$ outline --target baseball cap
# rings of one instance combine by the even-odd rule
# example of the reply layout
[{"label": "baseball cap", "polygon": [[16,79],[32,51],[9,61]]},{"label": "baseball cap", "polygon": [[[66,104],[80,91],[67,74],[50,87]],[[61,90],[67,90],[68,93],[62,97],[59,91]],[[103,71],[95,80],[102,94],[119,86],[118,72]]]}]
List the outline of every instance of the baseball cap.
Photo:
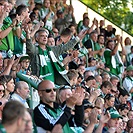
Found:
[{"label": "baseball cap", "polygon": [[131,65],[129,66],[128,66],[126,70],[128,71],[132,71],[133,70],[133,66]]},{"label": "baseball cap", "polygon": [[20,59],[20,63],[21,62],[26,59],[30,60],[30,57],[26,54],[24,55],[22,55]]},{"label": "baseball cap", "polygon": [[61,10],[57,10],[56,14],[57,13],[58,14],[62,14],[64,12]]},{"label": "baseball cap", "polygon": [[88,109],[89,108],[93,109],[95,107],[86,99],[84,99],[83,102],[84,110]]},{"label": "baseball cap", "polygon": [[112,119],[119,118],[123,118],[115,108],[111,107],[110,107],[105,110],[108,110]]}]

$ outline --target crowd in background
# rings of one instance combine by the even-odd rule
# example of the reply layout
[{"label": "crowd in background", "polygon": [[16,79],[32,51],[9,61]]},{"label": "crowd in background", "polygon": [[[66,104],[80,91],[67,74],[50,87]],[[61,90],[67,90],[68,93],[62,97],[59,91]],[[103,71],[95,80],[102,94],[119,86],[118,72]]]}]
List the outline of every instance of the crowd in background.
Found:
[{"label": "crowd in background", "polygon": [[[0,132],[5,133],[87,133],[133,133],[133,46],[130,38],[126,36],[124,41],[120,34],[116,36],[116,29],[111,24],[105,27],[105,21],[94,18],[91,26],[90,23],[89,13],[83,13],[83,19],[76,24],[73,5],[66,5],[66,0],[0,0],[0,122]],[[37,87],[33,87],[29,86],[28,79],[31,79],[33,83],[37,85]],[[18,75],[22,75],[26,79],[24,80]],[[30,102],[32,102],[33,107],[30,106]],[[32,98],[32,100],[27,100]]]}]

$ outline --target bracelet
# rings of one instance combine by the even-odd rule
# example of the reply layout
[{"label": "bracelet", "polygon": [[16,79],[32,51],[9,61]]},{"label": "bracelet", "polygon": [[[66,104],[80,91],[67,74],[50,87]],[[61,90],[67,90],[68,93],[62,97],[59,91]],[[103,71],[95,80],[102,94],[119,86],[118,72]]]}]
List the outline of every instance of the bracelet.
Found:
[{"label": "bracelet", "polygon": [[15,71],[17,70],[13,70],[11,71]]}]

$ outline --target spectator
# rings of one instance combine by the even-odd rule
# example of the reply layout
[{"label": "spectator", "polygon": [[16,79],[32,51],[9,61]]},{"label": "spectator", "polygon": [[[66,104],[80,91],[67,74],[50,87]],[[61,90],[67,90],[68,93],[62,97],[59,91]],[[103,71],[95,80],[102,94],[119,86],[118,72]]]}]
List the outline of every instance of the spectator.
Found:
[{"label": "spectator", "polygon": [[[38,89],[39,95],[41,100],[39,105],[34,109],[34,119],[37,126],[39,130],[41,129],[51,131],[56,124],[61,124],[63,128],[63,132],[72,132],[72,131],[67,123],[71,116],[71,110],[75,105],[77,102],[79,106],[80,105],[82,104],[82,100],[78,96],[81,91],[78,93],[76,93],[71,97],[66,100],[66,102],[65,106],[61,108],[57,106],[59,105],[55,103],[56,97],[56,92],[54,84],[54,83],[50,82],[52,81],[44,80],[38,85]],[[57,115],[57,112],[60,113]],[[54,111],[56,108],[56,112]],[[80,95],[83,95],[83,91],[82,94]],[[80,100],[78,100],[79,98]]]},{"label": "spectator", "polygon": [[120,91],[118,98],[117,103],[115,103],[116,110],[117,108],[118,110],[118,107],[122,104],[127,104],[128,98],[130,95],[129,94],[126,90],[122,89],[118,91]]},{"label": "spectator", "polygon": [[95,76],[96,81],[99,86],[99,89],[102,84],[102,78],[99,74]]},{"label": "spectator", "polygon": [[55,46],[55,40],[53,35],[49,35],[48,38],[48,46]]},{"label": "spectator", "polygon": [[[100,33],[101,35],[105,36],[105,33],[106,31],[104,27],[105,25],[105,20],[100,20],[100,25],[99,30],[100,28]],[[104,37],[104,38],[105,38],[106,37]]]},{"label": "spectator", "polygon": [[111,94],[107,94],[104,98],[105,102],[104,106],[105,108],[106,109],[110,107],[114,107],[115,97],[115,96]]},{"label": "spectator", "polygon": [[26,122],[24,131],[20,133],[32,133],[33,131],[32,127],[33,129],[32,119],[30,114],[27,110],[26,113],[24,120],[25,118],[25,122]]},{"label": "spectator", "polygon": [[[106,64],[106,66],[108,66],[110,70],[111,73],[115,75],[118,75],[120,78],[123,72],[124,72],[123,63],[120,56],[118,52],[118,47],[120,42],[120,38],[118,36],[118,41],[115,45],[115,42],[111,40],[108,41],[107,44],[106,48],[104,52],[104,56]],[[116,58],[118,59],[116,62]]]},{"label": "spectator", "polygon": [[10,100],[11,96],[10,98],[11,93],[14,91],[14,85],[15,87],[13,77],[10,75],[3,75],[1,76],[1,80],[5,85],[5,94],[4,98],[7,98],[5,99]]},{"label": "spectator", "polygon": [[83,20],[80,20],[77,26],[77,32],[79,33],[81,30],[81,26],[82,28],[84,18],[88,17],[88,13],[86,11],[83,15]]},{"label": "spectator", "polygon": [[109,112],[111,117],[107,122],[107,123],[103,128],[102,133],[104,133],[108,132],[112,133],[116,132],[117,128],[118,130],[119,123],[119,119],[123,117],[118,113],[118,111],[117,110],[112,107],[107,109]]},{"label": "spectator", "polygon": [[126,65],[128,68],[129,65],[133,65],[133,46],[131,46],[130,51],[126,56]]},{"label": "spectator", "polygon": [[130,121],[131,118],[132,120],[133,118],[133,110],[129,110],[129,113],[128,111],[127,115]]},{"label": "spectator", "polygon": [[85,69],[85,65],[83,64],[79,64],[77,70],[84,78]]},{"label": "spectator", "polygon": [[4,132],[8,133],[12,132],[16,133],[19,132],[23,132],[25,128],[26,123],[25,119],[26,115],[25,117],[27,111],[26,110],[26,109],[20,102],[16,101],[9,101],[11,102],[7,102],[3,109],[2,116],[2,120],[0,128],[0,132],[4,133]]},{"label": "spectator", "polygon": [[128,133],[132,133],[133,131],[133,119],[131,119],[127,122],[127,126],[125,131]]},{"label": "spectator", "polygon": [[127,104],[120,104],[119,108],[118,106],[118,111],[122,117],[123,116],[126,117],[128,119],[127,115],[129,111],[129,106],[128,108]]},{"label": "spectator", "polygon": [[70,97],[71,95],[72,97],[72,94],[71,87],[66,85],[67,86],[64,86],[60,87],[57,95],[57,100],[59,104],[61,104],[66,101],[66,99]]},{"label": "spectator", "polygon": [[44,23],[44,27],[50,31],[51,31],[53,27],[54,13],[51,9],[50,6],[50,0],[44,0],[43,3],[43,5],[41,9],[40,10],[39,14],[41,21],[42,19]]},{"label": "spectator", "polygon": [[70,69],[67,74],[68,77],[70,81],[70,85],[73,86],[75,86],[77,83],[78,76],[78,72],[74,69]]},{"label": "spectator", "polygon": [[129,66],[128,66],[126,70],[127,71],[127,75],[124,79],[123,82],[123,86],[131,95],[133,92],[133,81],[132,83],[133,79],[132,80],[133,76],[133,66],[131,65]]},{"label": "spectator", "polygon": [[107,30],[105,32],[105,40],[107,41],[111,40],[115,40],[116,39],[115,34],[116,29],[111,26],[113,25],[107,25]]},{"label": "spectator", "polygon": [[103,82],[106,81],[110,81],[110,75],[106,72],[105,72],[101,73],[101,74]]},{"label": "spectator", "polygon": [[100,89],[102,90],[103,98],[108,94],[110,94],[111,90],[113,86],[112,86],[111,82],[107,81],[104,81],[101,86]]},{"label": "spectator", "polygon": [[52,31],[54,35],[54,39],[55,38],[59,36],[59,32],[57,28],[53,27]]},{"label": "spectator", "polygon": [[119,82],[119,78],[115,76],[111,76],[110,81],[111,82],[113,86],[117,88]]},{"label": "spectator", "polygon": [[126,54],[126,55],[130,53],[131,45],[131,39],[128,37],[126,37],[124,41],[125,47],[124,47]]},{"label": "spectator", "polygon": [[89,70],[87,71],[85,71],[84,74],[84,80],[85,80],[90,76],[94,76],[93,72]]},{"label": "spectator", "polygon": [[92,56],[97,58],[97,55],[102,56],[103,52],[104,49],[100,48],[99,44],[97,43],[98,37],[98,33],[94,31],[90,33],[90,39],[87,39],[84,44],[84,46],[88,49],[89,53],[89,57],[91,57]]},{"label": "spectator", "polygon": [[11,95],[11,99],[16,100],[20,102],[25,105],[26,108],[29,108],[29,106],[27,102],[26,101],[28,97],[29,99],[29,94],[30,92],[29,87],[27,83],[23,81],[20,81],[16,83],[15,86],[15,90],[13,94]]},{"label": "spectator", "polygon": [[[48,79],[54,82],[59,85],[64,84],[68,84],[69,82],[68,77],[67,79],[66,72],[67,72],[62,65],[64,65],[55,58],[58,58],[59,56],[60,55],[66,51],[74,47],[79,40],[79,38],[77,37],[70,41],[66,44],[65,45],[61,45],[54,47],[46,47],[48,34],[47,30],[43,29],[40,29],[40,30],[36,32],[35,36],[36,38],[37,43],[38,41],[39,46],[35,47],[37,46],[32,45],[30,37],[28,31],[27,32],[27,52],[31,58],[31,66],[32,74],[38,76],[39,78],[39,76],[44,79]],[[84,36],[85,34],[85,32],[81,32],[79,36],[80,36],[80,38]],[[43,50],[47,51],[44,54]],[[39,52],[39,57],[38,55]],[[54,77],[57,76],[56,78]]]},{"label": "spectator", "polygon": [[71,21],[68,20],[72,19],[72,23],[73,23],[73,20],[74,18],[70,12],[66,17],[63,11],[61,10],[57,10],[56,15],[57,15],[57,19],[55,21],[55,27],[58,29],[59,33],[62,33],[63,30],[68,27],[71,23]]}]

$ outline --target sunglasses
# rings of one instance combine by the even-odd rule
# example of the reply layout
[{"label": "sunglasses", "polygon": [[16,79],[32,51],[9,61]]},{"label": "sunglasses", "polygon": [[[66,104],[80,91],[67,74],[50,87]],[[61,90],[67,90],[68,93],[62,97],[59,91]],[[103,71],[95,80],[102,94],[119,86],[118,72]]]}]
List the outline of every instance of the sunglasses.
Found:
[{"label": "sunglasses", "polygon": [[111,90],[112,93],[117,93],[118,91]]},{"label": "sunglasses", "polygon": [[55,88],[51,88],[51,89],[39,90],[42,91],[46,91],[44,92],[49,93],[53,91],[55,92],[57,90]]},{"label": "sunglasses", "polygon": [[6,91],[4,90],[0,90],[0,93],[4,93]]}]

